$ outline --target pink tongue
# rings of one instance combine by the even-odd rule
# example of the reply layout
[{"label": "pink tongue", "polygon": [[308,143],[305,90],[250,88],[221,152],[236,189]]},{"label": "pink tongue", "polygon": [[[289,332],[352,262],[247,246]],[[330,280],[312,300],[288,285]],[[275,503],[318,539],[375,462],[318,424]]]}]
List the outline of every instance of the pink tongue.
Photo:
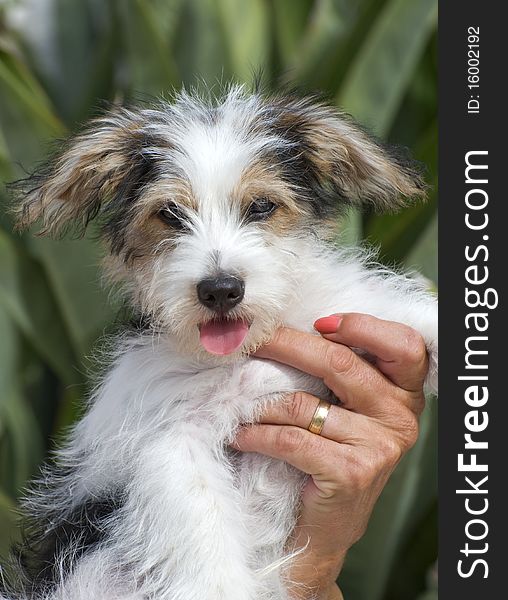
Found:
[{"label": "pink tongue", "polygon": [[200,328],[200,341],[202,345],[209,353],[219,355],[226,355],[232,353],[241,346],[247,335],[249,327],[245,321],[239,320],[230,321],[226,320],[217,320],[204,323]]}]

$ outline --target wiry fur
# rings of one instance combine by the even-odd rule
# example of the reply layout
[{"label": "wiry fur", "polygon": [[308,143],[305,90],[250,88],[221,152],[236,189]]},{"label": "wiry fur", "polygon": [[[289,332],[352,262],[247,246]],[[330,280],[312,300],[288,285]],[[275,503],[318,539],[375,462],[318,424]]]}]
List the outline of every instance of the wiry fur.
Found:
[{"label": "wiry fur", "polygon": [[[396,161],[341,114],[312,101],[283,98],[264,99],[233,87],[220,102],[212,103],[184,93],[153,109],[118,109],[94,122],[87,131],[73,139],[48,173],[28,182],[19,211],[21,227],[41,219],[44,231],[55,232],[99,218],[110,250],[106,266],[112,278],[122,280],[133,305],[151,322],[149,328],[119,337],[110,368],[91,396],[86,414],[24,505],[36,530],[31,532],[32,555],[26,547],[19,560],[21,597],[42,600],[284,600],[287,596],[288,536],[294,526],[304,476],[291,467],[270,458],[233,452],[227,447],[240,423],[254,422],[268,402],[283,402],[285,393],[303,390],[324,398],[331,396],[321,381],[286,366],[248,356],[282,324],[311,332],[315,318],[337,312],[361,312],[409,324],[424,336],[431,359],[427,387],[437,389],[437,325],[435,301],[416,280],[371,264],[369,255],[359,250],[336,250],[322,236],[344,205],[367,203],[381,210],[398,208],[403,197],[421,196],[423,185],[411,167]],[[226,272],[245,280],[245,298],[227,316],[246,320],[252,325],[241,349],[228,357],[210,355],[200,346],[198,325],[215,317],[196,297],[196,284],[205,277]],[[251,201],[268,196],[278,208],[267,222],[250,222],[245,213]],[[185,227],[174,232],[157,215],[170,200],[185,217]]]}]

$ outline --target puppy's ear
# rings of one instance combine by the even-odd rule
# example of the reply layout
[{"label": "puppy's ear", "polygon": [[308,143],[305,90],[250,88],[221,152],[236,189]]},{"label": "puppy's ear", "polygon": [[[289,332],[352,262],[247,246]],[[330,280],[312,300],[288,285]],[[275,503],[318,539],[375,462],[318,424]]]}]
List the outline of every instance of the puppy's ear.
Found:
[{"label": "puppy's ear", "polygon": [[118,108],[91,122],[87,129],[69,140],[64,149],[49,166],[42,171],[11,185],[18,202],[14,209],[17,219],[17,228],[25,229],[40,219],[41,225],[40,234],[58,235],[70,228],[82,234],[90,220],[98,214],[104,204],[114,200],[120,193],[127,201],[133,194],[136,187],[143,184],[151,167],[151,160],[145,151],[147,144],[146,135],[143,130],[143,119],[141,114]]},{"label": "puppy's ear", "polygon": [[278,129],[300,150],[300,156],[304,162],[303,167],[315,193],[330,202],[333,195],[346,202],[358,206],[369,205],[379,211],[392,211],[404,205],[410,198],[425,198],[425,185],[415,162],[384,147],[355,124],[350,117],[330,107],[310,99],[282,99],[275,102]]}]

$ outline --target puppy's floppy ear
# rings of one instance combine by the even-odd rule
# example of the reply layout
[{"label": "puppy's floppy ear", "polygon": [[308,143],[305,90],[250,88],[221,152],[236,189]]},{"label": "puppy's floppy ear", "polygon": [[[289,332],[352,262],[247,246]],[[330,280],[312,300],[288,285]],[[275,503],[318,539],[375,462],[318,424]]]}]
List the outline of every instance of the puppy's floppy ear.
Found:
[{"label": "puppy's floppy ear", "polygon": [[59,235],[69,227],[83,234],[89,221],[99,213],[103,204],[112,200],[120,193],[124,196],[132,195],[135,187],[142,184],[152,163],[145,152],[147,142],[141,114],[118,108],[92,121],[86,130],[69,140],[64,149],[48,167],[28,178],[12,184],[12,188],[19,201],[14,210],[17,217],[17,228],[24,229],[40,219],[41,223],[41,234]]},{"label": "puppy's floppy ear", "polygon": [[277,126],[300,150],[307,176],[312,183],[313,191],[329,203],[338,196],[344,201],[357,206],[369,205],[379,211],[392,211],[404,205],[409,198],[425,198],[425,184],[414,161],[390,151],[366,133],[347,115],[312,99],[282,99],[274,101],[277,118]]}]

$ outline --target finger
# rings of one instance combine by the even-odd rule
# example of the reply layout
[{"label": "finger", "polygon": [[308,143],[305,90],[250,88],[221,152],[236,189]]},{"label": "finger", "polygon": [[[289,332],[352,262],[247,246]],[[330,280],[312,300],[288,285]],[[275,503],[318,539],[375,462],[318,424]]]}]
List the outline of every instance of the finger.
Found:
[{"label": "finger", "polygon": [[280,328],[272,340],[256,352],[256,356],[271,359],[291,366],[322,379],[327,387],[341,400],[344,408],[380,419],[389,411],[394,411],[394,402],[405,402],[406,393],[401,390],[380,373],[378,369],[356,354],[347,346],[331,342],[318,336],[286,328]]},{"label": "finger", "polygon": [[421,335],[415,330],[403,324],[379,319],[370,315],[354,313],[339,315],[334,315],[317,320],[314,326],[325,338],[331,341],[353,347],[363,349],[376,358],[375,366],[397,385],[409,391],[421,391],[428,367],[428,359],[425,343]]},{"label": "finger", "polygon": [[[320,435],[328,439],[341,443],[355,445],[365,444],[372,436],[372,429],[380,426],[365,416],[357,414],[335,405],[331,405]],[[258,420],[260,424],[289,425],[308,430],[310,424],[320,400],[313,395],[303,392],[298,392],[289,395],[281,401],[269,405]]]},{"label": "finger", "polygon": [[[366,448],[379,448],[385,445],[386,440],[391,440],[405,450],[413,446],[418,436],[419,427],[418,420],[413,411],[400,407],[396,410],[388,410],[382,420],[375,419],[350,411],[338,406],[331,405],[323,426],[320,436],[344,445]],[[258,421],[262,424],[299,427],[307,431],[320,400],[314,396],[301,391],[287,396],[283,401],[268,405]]]},{"label": "finger", "polygon": [[292,426],[282,426],[266,424],[256,424],[243,427],[239,431],[232,445],[242,452],[255,452],[281,460],[288,463],[307,474],[321,478],[334,478],[339,464],[346,460],[347,454],[341,448],[349,448],[300,428]]},{"label": "finger", "polygon": [[311,475],[317,491],[321,496],[329,496],[339,489],[344,489],[358,486],[362,489],[368,489],[370,483],[387,476],[393,469],[407,448],[391,436],[379,431],[374,434],[369,446],[359,447],[338,443],[297,427],[265,424],[256,424],[241,428],[231,446],[243,452],[256,452],[285,462],[305,473]]}]

